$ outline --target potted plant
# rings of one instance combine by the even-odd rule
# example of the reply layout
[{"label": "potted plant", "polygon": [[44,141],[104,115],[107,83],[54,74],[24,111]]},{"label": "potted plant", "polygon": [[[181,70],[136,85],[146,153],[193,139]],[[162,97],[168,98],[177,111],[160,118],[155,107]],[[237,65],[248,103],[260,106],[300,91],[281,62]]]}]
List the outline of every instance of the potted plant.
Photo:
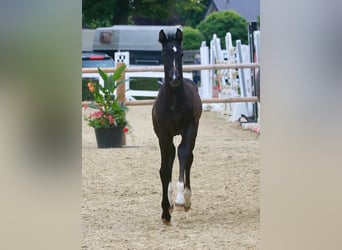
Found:
[{"label": "potted plant", "polygon": [[124,83],[125,80],[119,81],[122,73],[125,69],[127,65],[123,64],[115,70],[114,74],[108,74],[104,72],[98,67],[98,72],[104,83],[103,85],[90,82],[88,84],[88,88],[95,100],[87,107],[95,108],[95,111],[84,117],[90,127],[94,127],[96,138],[98,148],[122,147],[124,132],[127,132],[128,123],[126,117],[127,108],[124,103],[119,101],[119,97],[115,93],[119,85]]}]

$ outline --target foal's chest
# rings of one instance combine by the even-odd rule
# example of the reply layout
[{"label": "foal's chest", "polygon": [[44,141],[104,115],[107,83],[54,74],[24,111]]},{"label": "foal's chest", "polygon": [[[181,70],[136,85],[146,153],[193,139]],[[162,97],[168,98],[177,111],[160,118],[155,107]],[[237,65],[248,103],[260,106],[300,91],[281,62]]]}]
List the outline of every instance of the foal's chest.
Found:
[{"label": "foal's chest", "polygon": [[184,124],[186,124],[186,120],[188,120],[188,118],[185,113],[181,112],[170,112],[169,114],[168,112],[168,117],[166,121],[166,128],[167,126],[169,130],[173,131],[174,134],[180,134],[184,127]]}]

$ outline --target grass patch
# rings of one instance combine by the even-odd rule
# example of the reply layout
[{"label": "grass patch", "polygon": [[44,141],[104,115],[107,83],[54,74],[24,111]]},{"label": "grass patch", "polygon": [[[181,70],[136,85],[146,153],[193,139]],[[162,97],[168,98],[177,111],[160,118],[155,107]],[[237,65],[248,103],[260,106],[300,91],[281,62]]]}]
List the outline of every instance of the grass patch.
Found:
[{"label": "grass patch", "polygon": [[136,78],[131,78],[130,81],[130,89],[133,90],[141,90],[154,91],[158,91],[159,89],[160,84],[157,82],[162,80],[157,78],[138,77]]}]

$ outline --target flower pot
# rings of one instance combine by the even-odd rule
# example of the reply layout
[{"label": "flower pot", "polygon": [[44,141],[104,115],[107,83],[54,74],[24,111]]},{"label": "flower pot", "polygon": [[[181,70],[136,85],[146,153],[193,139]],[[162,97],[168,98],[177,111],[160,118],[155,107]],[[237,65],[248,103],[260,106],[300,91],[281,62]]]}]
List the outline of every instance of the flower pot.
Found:
[{"label": "flower pot", "polygon": [[119,127],[101,128],[95,128],[95,132],[97,144],[98,148],[105,148],[122,147],[123,143],[123,139],[124,131],[123,133],[124,126],[117,126]]}]

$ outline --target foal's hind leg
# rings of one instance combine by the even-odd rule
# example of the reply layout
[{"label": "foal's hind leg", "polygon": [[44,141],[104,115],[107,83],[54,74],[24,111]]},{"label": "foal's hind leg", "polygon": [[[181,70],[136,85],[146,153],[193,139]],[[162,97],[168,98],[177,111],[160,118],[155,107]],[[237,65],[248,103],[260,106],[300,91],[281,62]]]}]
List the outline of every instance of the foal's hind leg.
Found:
[{"label": "foal's hind leg", "polygon": [[[197,135],[197,129],[191,126],[186,129],[182,135],[182,139],[181,143],[178,148],[178,155],[180,167],[179,180],[177,185],[178,189],[178,192],[176,200],[176,205],[184,207],[184,210],[187,211],[190,209],[191,205],[190,198],[191,198],[190,175],[190,171],[193,160],[193,154],[192,152],[194,148],[196,135]],[[184,184],[184,172],[186,180]]]},{"label": "foal's hind leg", "polygon": [[187,211],[190,209],[191,205],[190,199],[192,195],[190,184],[190,170],[192,165],[193,159],[193,155],[192,150],[191,150],[189,158],[186,166],[185,167],[185,175],[186,179],[185,183],[184,196],[185,201],[184,206],[184,210]]},{"label": "foal's hind leg", "polygon": [[[176,206],[181,207],[183,207],[185,211],[189,210],[191,206],[190,198],[191,198],[190,176],[190,170],[193,160],[193,154],[190,145],[187,144],[182,142],[178,148],[178,154],[180,165],[180,171],[179,180],[177,184],[178,194],[177,192],[177,197],[175,201],[176,202]],[[185,173],[186,180],[184,183],[184,171]]]}]

